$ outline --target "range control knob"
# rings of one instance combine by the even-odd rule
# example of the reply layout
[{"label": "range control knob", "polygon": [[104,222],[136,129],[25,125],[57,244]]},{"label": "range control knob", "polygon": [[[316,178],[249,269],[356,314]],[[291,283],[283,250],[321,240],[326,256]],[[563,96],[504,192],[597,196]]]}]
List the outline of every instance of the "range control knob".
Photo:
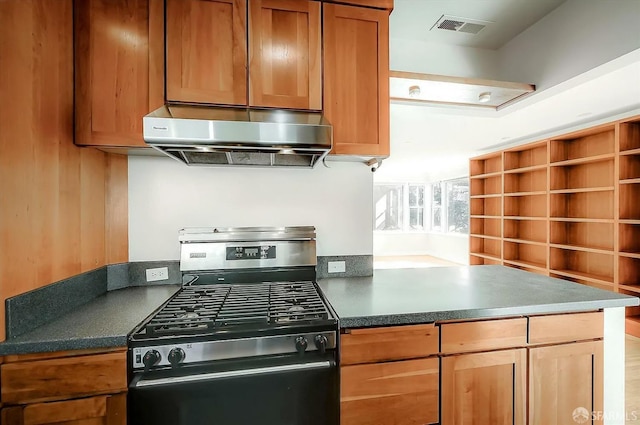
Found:
[{"label": "range control knob", "polygon": [[168,354],[168,360],[172,367],[177,367],[185,358],[185,353],[183,349],[179,348],[172,348]]},{"label": "range control knob", "polygon": [[320,354],[325,354],[328,342],[327,337],[323,335],[317,335],[314,339],[315,345]]},{"label": "range control knob", "polygon": [[156,365],[160,362],[161,358],[161,354],[156,350],[148,350],[144,355],[142,360],[146,370]]},{"label": "range control knob", "polygon": [[295,346],[297,351],[300,356],[304,355],[304,351],[305,352],[308,345],[306,338],[304,336],[300,336],[295,339]]}]

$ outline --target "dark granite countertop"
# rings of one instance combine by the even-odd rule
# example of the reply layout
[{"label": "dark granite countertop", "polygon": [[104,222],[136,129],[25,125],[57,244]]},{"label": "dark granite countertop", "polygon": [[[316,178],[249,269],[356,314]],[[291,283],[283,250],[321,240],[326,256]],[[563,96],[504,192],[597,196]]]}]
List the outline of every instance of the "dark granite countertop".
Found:
[{"label": "dark granite countertop", "polygon": [[584,311],[605,308],[638,305],[640,299],[502,266],[461,266],[414,269],[399,269],[375,270],[374,275],[369,277],[335,278],[320,279],[319,285],[338,315],[341,328],[427,323],[446,320],[466,319]]},{"label": "dark granite countertop", "polygon": [[157,285],[151,286],[130,287],[111,291],[99,296],[68,313],[31,331],[0,343],[0,355],[20,354],[80,349],[122,347],[127,346],[127,336],[135,327],[180,289],[180,285]]}]

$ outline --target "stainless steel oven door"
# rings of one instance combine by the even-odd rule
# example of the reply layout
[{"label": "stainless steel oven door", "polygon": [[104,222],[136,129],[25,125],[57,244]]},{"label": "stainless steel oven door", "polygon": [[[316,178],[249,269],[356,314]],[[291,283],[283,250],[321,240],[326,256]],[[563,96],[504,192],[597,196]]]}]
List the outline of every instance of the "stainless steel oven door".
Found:
[{"label": "stainless steel oven door", "polygon": [[339,402],[338,369],[333,358],[319,356],[304,362],[294,357],[288,357],[265,360],[228,363],[223,365],[188,367],[155,372],[147,372],[134,377],[130,383],[128,406],[129,425],[315,425],[339,425]]}]

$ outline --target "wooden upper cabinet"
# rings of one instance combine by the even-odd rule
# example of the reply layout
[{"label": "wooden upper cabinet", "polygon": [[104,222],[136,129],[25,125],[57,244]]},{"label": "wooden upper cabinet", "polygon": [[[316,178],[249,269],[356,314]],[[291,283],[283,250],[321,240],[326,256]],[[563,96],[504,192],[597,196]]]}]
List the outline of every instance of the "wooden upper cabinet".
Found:
[{"label": "wooden upper cabinet", "polygon": [[235,105],[247,105],[247,51],[246,22],[247,4],[246,0],[166,0],[166,39],[167,59],[166,63],[167,93],[167,101],[173,101]]},{"label": "wooden upper cabinet", "polygon": [[114,146],[145,146],[142,134],[142,116],[164,104],[163,39],[163,0],[84,0],[74,2],[75,74],[75,143],[79,145]]},{"label": "wooden upper cabinet", "polygon": [[334,138],[333,154],[373,156],[389,156],[389,11],[372,9],[324,3],[324,114],[333,126]]},{"label": "wooden upper cabinet", "polygon": [[322,110],[321,39],[321,3],[317,1],[283,0],[251,0],[249,4],[249,52],[250,58],[249,75],[250,79],[249,102],[251,106],[288,108],[318,110]]}]

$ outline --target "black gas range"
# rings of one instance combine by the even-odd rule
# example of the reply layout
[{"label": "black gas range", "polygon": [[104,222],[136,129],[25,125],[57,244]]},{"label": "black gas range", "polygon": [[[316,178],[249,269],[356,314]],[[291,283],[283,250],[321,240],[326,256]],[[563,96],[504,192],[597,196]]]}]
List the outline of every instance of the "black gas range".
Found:
[{"label": "black gas range", "polygon": [[244,425],[259,423],[266,425],[331,425],[339,423],[337,344],[338,327],[336,317],[315,283],[315,229],[311,227],[183,229],[180,234],[183,287],[178,293],[134,330],[129,339],[129,424],[190,424]]}]

